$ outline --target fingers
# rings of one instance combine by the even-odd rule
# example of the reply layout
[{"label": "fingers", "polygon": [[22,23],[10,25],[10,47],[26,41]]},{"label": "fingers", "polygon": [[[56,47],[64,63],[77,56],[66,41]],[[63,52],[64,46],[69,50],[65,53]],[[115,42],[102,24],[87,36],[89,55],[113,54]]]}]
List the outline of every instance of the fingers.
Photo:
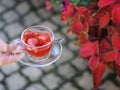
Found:
[{"label": "fingers", "polygon": [[5,52],[7,52],[8,47],[7,43],[6,43],[2,40],[0,38],[0,51]]},{"label": "fingers", "polygon": [[[0,61],[0,66],[13,63],[14,62],[18,61],[15,55],[13,54],[3,54],[2,56],[1,54]],[[18,59],[22,59],[24,57],[24,53],[17,53],[17,56],[20,58]]]},{"label": "fingers", "polygon": [[17,61],[20,59],[20,60],[24,57],[24,53],[18,53],[20,54],[16,54],[18,58],[16,58],[16,56],[12,54],[13,55],[9,55],[7,60],[6,60],[5,64],[9,64]]},{"label": "fingers", "polygon": [[[21,61],[22,59],[25,55],[24,53],[18,53],[16,54],[18,58],[17,59],[19,58]],[[16,61],[17,61],[17,60],[16,59]]]},{"label": "fingers", "polygon": [[11,44],[8,45],[8,51],[12,53],[19,53],[23,52],[23,49],[21,45],[15,45],[11,43]]},{"label": "fingers", "polygon": [[12,55],[3,55],[2,59],[1,59],[0,63],[1,67],[3,65],[9,64],[15,62],[16,62],[16,58]]},{"label": "fingers", "polygon": [[1,54],[0,57],[0,66],[4,65],[6,63],[8,56],[4,54]]},{"label": "fingers", "polygon": [[20,60],[24,57],[24,54],[21,46],[20,45],[14,46],[11,44],[9,44],[9,45],[4,42],[5,41],[0,40],[0,66],[7,64],[9,64],[17,61],[17,59],[15,55],[14,54],[14,53],[18,56]]}]

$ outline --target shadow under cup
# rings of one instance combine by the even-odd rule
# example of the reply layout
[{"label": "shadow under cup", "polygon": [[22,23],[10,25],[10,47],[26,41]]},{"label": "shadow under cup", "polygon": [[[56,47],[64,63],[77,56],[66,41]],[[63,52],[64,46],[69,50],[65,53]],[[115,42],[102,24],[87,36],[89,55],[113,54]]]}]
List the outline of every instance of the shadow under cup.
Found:
[{"label": "shadow under cup", "polygon": [[24,30],[21,36],[21,41],[23,48],[25,52],[25,56],[26,54],[29,59],[30,57],[30,60],[34,61],[38,61],[38,62],[42,60],[44,60],[48,58],[49,58],[49,56],[51,52],[51,50],[53,46],[54,35],[51,29],[45,26],[34,26],[30,27]]}]

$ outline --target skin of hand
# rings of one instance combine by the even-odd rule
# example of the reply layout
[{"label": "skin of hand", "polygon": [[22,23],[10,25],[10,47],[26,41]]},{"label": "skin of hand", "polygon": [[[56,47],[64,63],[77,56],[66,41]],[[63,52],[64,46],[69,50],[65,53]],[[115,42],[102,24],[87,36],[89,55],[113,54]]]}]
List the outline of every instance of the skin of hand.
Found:
[{"label": "skin of hand", "polygon": [[11,43],[12,44],[8,44],[4,42],[4,41],[0,39],[0,66],[8,64],[10,64],[17,61],[17,59],[14,54],[14,53],[17,54],[17,55],[21,60],[24,56],[24,52],[23,54],[22,50],[16,48],[19,48],[17,47]]}]

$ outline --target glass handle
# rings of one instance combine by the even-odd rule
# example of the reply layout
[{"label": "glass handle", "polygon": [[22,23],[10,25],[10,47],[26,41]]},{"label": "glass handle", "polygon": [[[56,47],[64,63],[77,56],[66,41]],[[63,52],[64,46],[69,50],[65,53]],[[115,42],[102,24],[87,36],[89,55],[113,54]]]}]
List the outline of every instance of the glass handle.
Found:
[{"label": "glass handle", "polygon": [[54,40],[52,41],[54,42],[61,42],[65,39],[62,37]]},{"label": "glass handle", "polygon": [[60,54],[61,57],[62,49],[62,41],[65,39],[62,37],[57,39],[56,38],[53,42],[55,43],[53,44],[58,43],[59,43],[60,47],[60,49],[59,49],[53,45],[52,51],[52,55],[56,56],[56,55]]},{"label": "glass handle", "polygon": [[21,45],[21,40],[19,39],[15,39],[17,40],[13,40],[12,43],[14,45]]},{"label": "glass handle", "polygon": [[11,42],[12,46],[16,48],[18,50],[24,51],[24,49],[22,43],[20,39],[15,39],[17,40],[14,40]]}]

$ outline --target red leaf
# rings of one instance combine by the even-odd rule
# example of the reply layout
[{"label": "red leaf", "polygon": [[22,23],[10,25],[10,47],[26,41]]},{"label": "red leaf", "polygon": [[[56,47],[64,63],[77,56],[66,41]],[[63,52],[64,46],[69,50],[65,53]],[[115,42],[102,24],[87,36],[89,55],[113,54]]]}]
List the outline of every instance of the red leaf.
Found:
[{"label": "red leaf", "polygon": [[110,44],[107,40],[103,39],[100,43],[100,53],[104,53],[111,50],[112,48]]},{"label": "red leaf", "polygon": [[117,52],[115,51],[110,51],[112,52],[108,52],[104,54],[103,58],[105,61],[106,62],[111,62],[115,61],[115,59]]},{"label": "red leaf", "polygon": [[72,3],[68,3],[70,4],[66,7],[66,10],[62,12],[61,17],[61,19],[64,23],[65,25],[67,23],[67,19],[69,19],[73,14],[75,10],[75,5],[72,4]]},{"label": "red leaf", "polygon": [[88,42],[84,44],[81,48],[79,52],[80,55],[84,57],[89,57],[89,56],[94,54],[98,54],[98,50],[99,52],[98,47],[98,42],[93,42],[95,43],[89,42]]},{"label": "red leaf", "polygon": [[87,21],[85,21],[81,24],[83,24],[83,29],[82,32],[83,30],[86,34],[88,32],[89,26]]},{"label": "red leaf", "polygon": [[101,13],[110,12],[111,12],[115,4],[116,3],[109,5],[106,7],[102,7],[99,12],[99,13],[103,12]]},{"label": "red leaf", "polygon": [[107,11],[107,13],[101,17],[99,22],[100,28],[103,28],[109,23],[110,19],[110,15]]},{"label": "red leaf", "polygon": [[71,13],[69,12],[63,12],[60,17],[61,17],[61,21],[62,20],[64,24],[67,24],[67,20],[71,17]]},{"label": "red leaf", "polygon": [[81,48],[79,52],[80,55],[84,57],[88,57],[94,53],[92,47],[93,47],[93,43],[89,42],[88,42],[84,44]]},{"label": "red leaf", "polygon": [[119,65],[115,63],[115,66],[116,72],[120,79],[120,65]]},{"label": "red leaf", "polygon": [[82,32],[80,32],[80,34],[78,36],[78,40],[80,44],[81,45],[86,44],[84,43],[88,42],[88,35],[86,33]]},{"label": "red leaf", "polygon": [[115,60],[118,65],[120,66],[120,52],[117,52]]},{"label": "red leaf", "polygon": [[89,67],[91,71],[95,70],[95,69],[97,65],[99,60],[99,56],[94,55],[90,57],[89,63]]},{"label": "red leaf", "polygon": [[99,50],[98,41],[97,41],[93,43],[93,47],[92,47],[94,54],[98,54],[99,52]]},{"label": "red leaf", "polygon": [[117,0],[99,0],[98,5],[100,7],[106,6],[115,2]]},{"label": "red leaf", "polygon": [[120,48],[120,37],[118,35],[114,34],[112,36],[112,44],[114,49],[119,50]]},{"label": "red leaf", "polygon": [[88,22],[90,26],[94,26],[97,22],[98,21],[92,18],[90,18],[89,17]]},{"label": "red leaf", "polygon": [[83,23],[82,25],[81,21],[77,20],[76,22],[72,22],[71,24],[72,32],[78,35],[83,29]]},{"label": "red leaf", "polygon": [[96,90],[99,86],[101,84],[101,80],[106,68],[106,67],[105,63],[101,62],[98,64],[97,65],[95,69],[92,73],[93,75],[94,89]]},{"label": "red leaf", "polygon": [[101,9],[99,10],[94,17],[98,19],[100,19],[100,16],[101,18],[104,14],[105,16],[105,14],[107,11],[107,10],[105,11],[106,10],[101,10],[104,8]]},{"label": "red leaf", "polygon": [[116,4],[113,9],[112,12],[112,19],[113,21],[116,25],[120,26],[120,4]]},{"label": "red leaf", "polygon": [[69,3],[68,8],[67,8],[69,12],[73,13],[76,7],[73,3]]},{"label": "red leaf", "polygon": [[112,37],[112,35],[115,34],[117,34],[117,30],[118,31],[116,27],[112,26],[109,26],[108,33],[107,31],[108,35],[108,37],[111,41]]},{"label": "red leaf", "polygon": [[79,14],[80,15],[84,15],[87,11],[88,9],[86,7],[80,6],[77,10],[77,11]]}]

